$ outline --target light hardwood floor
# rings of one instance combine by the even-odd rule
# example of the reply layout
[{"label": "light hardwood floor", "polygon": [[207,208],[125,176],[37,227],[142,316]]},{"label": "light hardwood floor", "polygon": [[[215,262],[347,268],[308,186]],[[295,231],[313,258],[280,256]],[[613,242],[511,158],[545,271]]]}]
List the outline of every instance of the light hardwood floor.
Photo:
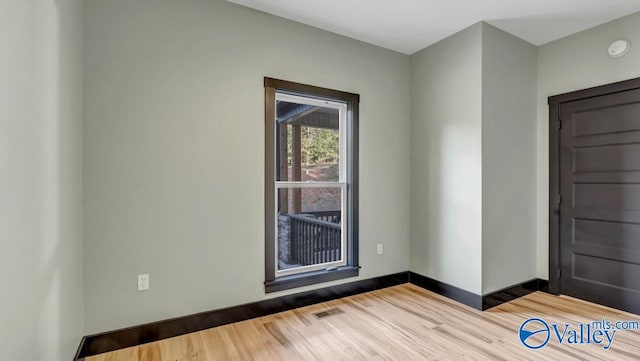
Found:
[{"label": "light hardwood floor", "polygon": [[[518,331],[523,321],[531,317],[541,318],[550,323],[557,323],[563,331],[565,323],[572,326],[605,318],[610,321],[627,320],[640,320],[639,316],[563,296],[559,297],[537,292],[486,311],[481,312],[410,284],[390,288],[215,328],[153,343],[87,358],[87,361],[151,361],[278,360],[486,360],[640,360],[640,331],[617,331],[610,349],[606,350],[600,345],[561,345],[553,337],[545,347],[535,350],[526,349],[519,340]],[[313,314],[336,308],[337,312],[321,318]]]}]

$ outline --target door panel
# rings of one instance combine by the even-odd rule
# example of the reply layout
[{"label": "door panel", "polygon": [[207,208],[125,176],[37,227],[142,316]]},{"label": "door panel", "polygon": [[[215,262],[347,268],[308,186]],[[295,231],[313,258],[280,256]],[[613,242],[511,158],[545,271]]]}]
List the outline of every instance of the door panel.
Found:
[{"label": "door panel", "polygon": [[629,144],[603,145],[602,143],[593,145],[580,147],[574,146],[573,155],[574,159],[573,162],[574,172],[578,173],[593,172],[603,172],[610,171],[614,172],[633,171],[640,171],[640,157],[636,156],[640,153],[640,144],[636,143],[638,137],[634,134],[628,134],[635,137],[630,137],[629,142],[635,142]]},{"label": "door panel", "polygon": [[574,220],[574,235],[573,243],[578,244],[606,247],[622,250],[628,248],[640,238],[640,224],[628,222],[601,220],[595,220],[575,217]]},{"label": "door panel", "polygon": [[637,114],[640,113],[640,103],[622,104],[616,102],[601,108],[595,107],[584,111],[575,113],[572,119],[573,131],[573,135],[577,137],[589,135],[596,135],[614,133],[618,133],[628,131],[640,130],[640,125],[637,121]]},{"label": "door panel", "polygon": [[573,188],[573,197],[574,208],[592,208],[607,209],[630,210],[640,210],[640,184],[621,184],[599,183],[574,183]]},{"label": "door panel", "polygon": [[640,289],[640,278],[632,275],[640,275],[640,265],[633,262],[626,262],[615,259],[611,259],[590,255],[574,253],[573,258],[573,277],[588,282],[595,283],[599,283],[607,287],[617,287],[633,291]]},{"label": "door panel", "polygon": [[633,312],[640,313],[640,88],[560,104],[558,113],[561,123],[559,153],[560,162],[559,181],[561,198],[560,209],[560,292],[569,295]]}]

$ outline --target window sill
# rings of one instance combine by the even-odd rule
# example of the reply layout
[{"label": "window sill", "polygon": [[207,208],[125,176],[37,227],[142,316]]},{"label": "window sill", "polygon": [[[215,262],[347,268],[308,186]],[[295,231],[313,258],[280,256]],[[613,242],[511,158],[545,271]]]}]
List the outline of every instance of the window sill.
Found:
[{"label": "window sill", "polygon": [[278,277],[276,280],[269,281],[265,281],[265,293],[270,293],[305,286],[326,282],[347,278],[359,276],[359,266],[346,266],[338,269],[329,271],[325,270],[311,272],[287,276]]}]

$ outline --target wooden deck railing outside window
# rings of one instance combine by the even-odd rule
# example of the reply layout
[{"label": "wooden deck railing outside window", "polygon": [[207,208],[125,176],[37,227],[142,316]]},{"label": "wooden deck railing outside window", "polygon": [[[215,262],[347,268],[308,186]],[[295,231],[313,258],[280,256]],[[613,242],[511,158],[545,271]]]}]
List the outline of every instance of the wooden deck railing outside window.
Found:
[{"label": "wooden deck railing outside window", "polygon": [[326,212],[318,212],[289,215],[291,222],[291,248],[292,254],[297,263],[303,266],[339,261],[341,257],[341,226],[340,221],[341,215],[339,211],[328,211]]}]

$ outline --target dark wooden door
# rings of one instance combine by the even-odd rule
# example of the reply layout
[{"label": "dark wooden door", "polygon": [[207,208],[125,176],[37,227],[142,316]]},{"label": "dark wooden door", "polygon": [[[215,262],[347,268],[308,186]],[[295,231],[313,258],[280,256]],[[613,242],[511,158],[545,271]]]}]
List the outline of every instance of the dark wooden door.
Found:
[{"label": "dark wooden door", "polygon": [[557,106],[560,123],[559,138],[559,188],[560,193],[559,232],[560,293],[640,314],[640,89],[631,89],[562,103]]}]

